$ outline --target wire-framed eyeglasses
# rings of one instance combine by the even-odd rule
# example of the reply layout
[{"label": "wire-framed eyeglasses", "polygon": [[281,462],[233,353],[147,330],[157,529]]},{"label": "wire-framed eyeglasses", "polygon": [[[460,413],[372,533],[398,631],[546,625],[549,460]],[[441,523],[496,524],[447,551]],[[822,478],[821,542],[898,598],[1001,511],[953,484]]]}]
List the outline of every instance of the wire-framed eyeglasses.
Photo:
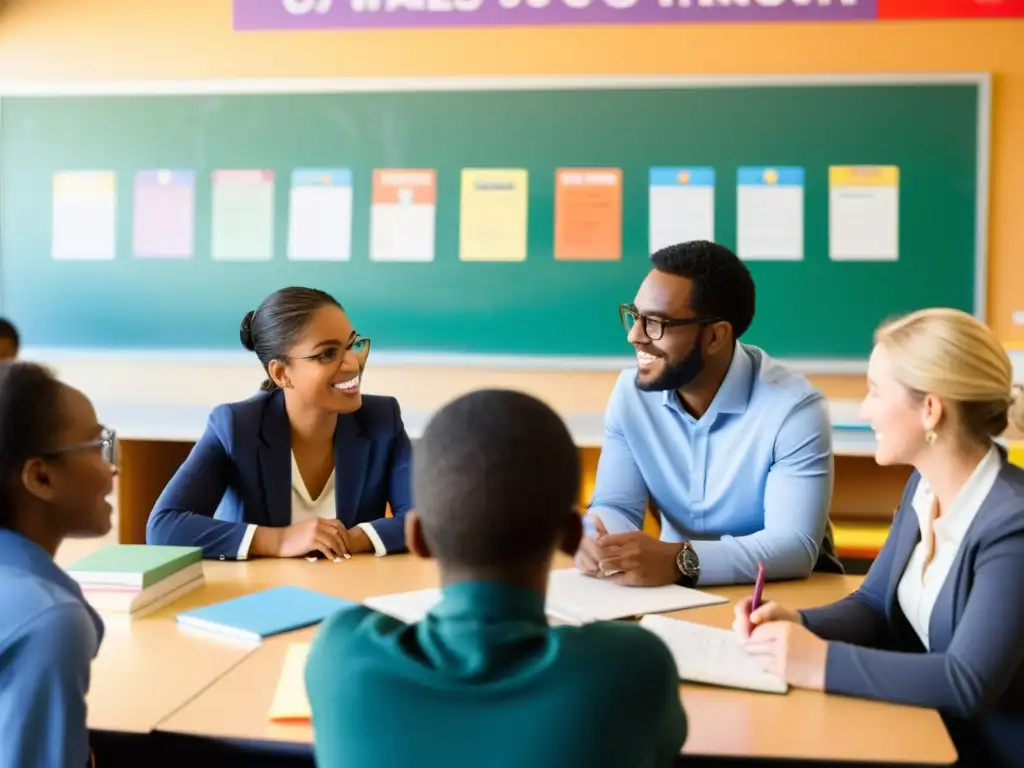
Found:
[{"label": "wire-framed eyeglasses", "polygon": [[99,448],[103,460],[116,467],[119,463],[119,447],[116,432],[112,429],[103,426],[97,439],[58,447],[50,450],[43,454],[43,458],[53,458],[77,452]]}]

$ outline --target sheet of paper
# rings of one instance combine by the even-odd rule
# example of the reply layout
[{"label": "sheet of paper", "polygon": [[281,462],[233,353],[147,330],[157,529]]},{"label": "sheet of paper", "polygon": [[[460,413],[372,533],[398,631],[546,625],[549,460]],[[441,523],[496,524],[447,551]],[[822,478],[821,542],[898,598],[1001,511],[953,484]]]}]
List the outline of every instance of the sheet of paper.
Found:
[{"label": "sheet of paper", "polygon": [[434,588],[369,597],[363,601],[365,606],[410,624],[420,621],[441,599],[441,591]]},{"label": "sheet of paper", "polygon": [[436,200],[436,172],[428,169],[376,169],[373,174],[370,245],[370,258],[374,261],[405,262],[432,262],[435,254]]},{"label": "sheet of paper", "polygon": [[527,258],[528,172],[522,169],[467,169],[462,169],[461,180],[460,240],[460,259],[464,261],[523,261]]},{"label": "sheet of paper", "polygon": [[53,176],[51,250],[53,260],[113,260],[116,255],[116,177],[113,171],[72,171],[57,173]]},{"label": "sheet of paper", "polygon": [[212,209],[212,234],[211,257],[214,261],[268,261],[272,259],[274,248],[274,172],[269,170],[219,170],[213,172]]},{"label": "sheet of paper", "polygon": [[829,208],[830,258],[834,260],[897,260],[899,255],[899,168],[895,166],[832,166],[829,170]]},{"label": "sheet of paper", "polygon": [[621,259],[622,213],[622,170],[617,168],[563,168],[556,171],[554,253],[556,260],[587,260],[612,261]]},{"label": "sheet of paper", "polygon": [[133,253],[136,257],[184,259],[194,256],[195,172],[191,170],[145,170],[136,173],[134,183]]},{"label": "sheet of paper", "polygon": [[738,171],[737,227],[738,255],[745,260],[800,260],[804,258],[804,169],[799,167],[740,167]]},{"label": "sheet of paper", "polygon": [[649,186],[649,248],[652,253],[670,245],[696,240],[715,241],[714,218],[715,170],[709,167],[684,168],[676,167],[655,167],[650,169]]},{"label": "sheet of paper", "polygon": [[621,586],[613,582],[586,576],[574,568],[552,571],[549,580],[548,607],[550,611],[566,617],[586,621],[614,620],[652,613],[659,613],[725,603],[726,599],[709,593],[676,585],[645,588]]},{"label": "sheet of paper", "polygon": [[312,717],[305,685],[305,669],[310,647],[309,643],[291,643],[287,648],[281,672],[268,714],[269,719],[273,721],[307,721]]},{"label": "sheet of paper", "polygon": [[351,256],[352,216],[352,175],[349,169],[294,169],[291,176],[289,215],[289,229],[287,255],[290,260],[329,261],[349,261]]},{"label": "sheet of paper", "polygon": [[[410,624],[420,621],[443,597],[440,589],[426,589],[371,597],[364,600],[365,606]],[[578,625],[587,622],[553,609],[549,601],[546,612],[550,626]]]},{"label": "sheet of paper", "polygon": [[641,619],[640,626],[659,636],[673,654],[680,680],[771,693],[787,693],[788,687],[785,681],[767,672],[757,661],[744,651],[740,641],[732,630],[713,627],[656,615],[647,615]]}]

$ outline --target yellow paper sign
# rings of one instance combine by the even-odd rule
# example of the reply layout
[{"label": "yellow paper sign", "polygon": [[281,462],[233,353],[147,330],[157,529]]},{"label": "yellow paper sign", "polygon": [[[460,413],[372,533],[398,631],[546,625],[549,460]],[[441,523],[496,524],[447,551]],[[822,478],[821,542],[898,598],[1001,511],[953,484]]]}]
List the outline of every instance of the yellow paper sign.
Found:
[{"label": "yellow paper sign", "polygon": [[524,261],[527,255],[528,177],[527,171],[522,169],[463,169],[461,187],[460,236],[460,259],[464,261]]}]

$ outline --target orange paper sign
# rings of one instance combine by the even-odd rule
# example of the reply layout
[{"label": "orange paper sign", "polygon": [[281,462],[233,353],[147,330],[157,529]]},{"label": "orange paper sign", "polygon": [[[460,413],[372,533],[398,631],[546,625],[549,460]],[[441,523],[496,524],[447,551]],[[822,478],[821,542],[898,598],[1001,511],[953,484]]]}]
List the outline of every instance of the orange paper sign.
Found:
[{"label": "orange paper sign", "polygon": [[556,173],[555,198],[555,236],[554,255],[557,260],[595,260],[608,261],[621,259],[622,199],[622,169],[607,168],[603,169],[558,169]]}]

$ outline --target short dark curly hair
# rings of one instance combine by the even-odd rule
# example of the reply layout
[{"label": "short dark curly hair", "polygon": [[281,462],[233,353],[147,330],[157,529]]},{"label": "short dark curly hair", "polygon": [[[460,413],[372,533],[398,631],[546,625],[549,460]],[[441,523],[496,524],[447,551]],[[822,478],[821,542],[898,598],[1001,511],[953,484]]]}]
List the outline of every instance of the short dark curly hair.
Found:
[{"label": "short dark curly hair", "polygon": [[506,390],[479,390],[462,396],[441,408],[427,425],[418,444],[413,463],[414,498],[426,541],[442,565],[472,568],[501,568],[542,563],[549,557],[578,499],[580,475],[578,452],[566,425],[548,405],[525,393]]},{"label": "short dark curly hair", "polygon": [[749,328],[755,315],[755,286],[750,272],[736,254],[724,246],[708,241],[691,241],[666,247],[655,252],[651,257],[652,266],[660,271],[686,278],[692,281],[691,308],[697,315],[717,318],[731,324],[735,338],[740,338]]}]

